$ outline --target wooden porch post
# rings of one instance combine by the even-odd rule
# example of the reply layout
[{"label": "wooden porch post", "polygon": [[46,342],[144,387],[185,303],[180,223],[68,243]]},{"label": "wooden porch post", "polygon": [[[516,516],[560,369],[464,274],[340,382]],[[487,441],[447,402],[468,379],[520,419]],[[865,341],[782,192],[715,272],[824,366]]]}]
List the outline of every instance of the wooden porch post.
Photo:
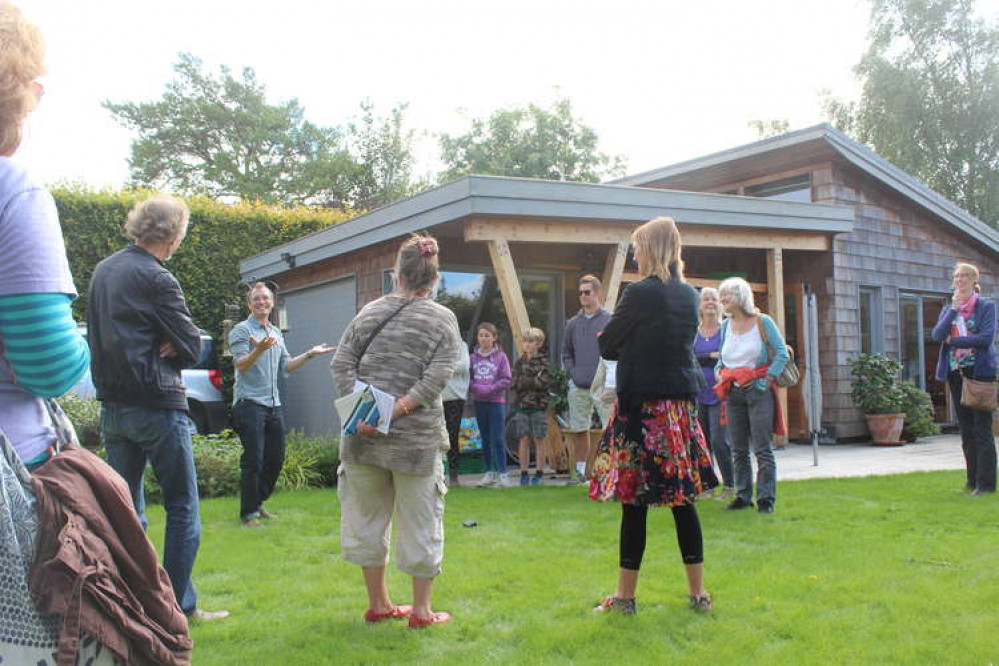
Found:
[{"label": "wooden porch post", "polygon": [[[783,249],[779,245],[767,250],[767,261],[768,311],[783,336],[785,335],[785,325],[783,265]],[[783,418],[785,432],[787,429],[787,415],[788,405],[786,388],[778,388],[777,394]],[[777,438],[776,444],[783,445],[787,443],[787,435]]]},{"label": "wooden porch post", "polygon": [[604,292],[604,300],[603,307],[607,310],[612,312],[615,308],[629,246],[628,242],[620,242],[609,249],[602,280]]},{"label": "wooden porch post", "polygon": [[520,350],[524,331],[531,326],[516,271],[507,241],[500,239],[487,241],[490,256],[501,294],[516,348]]}]

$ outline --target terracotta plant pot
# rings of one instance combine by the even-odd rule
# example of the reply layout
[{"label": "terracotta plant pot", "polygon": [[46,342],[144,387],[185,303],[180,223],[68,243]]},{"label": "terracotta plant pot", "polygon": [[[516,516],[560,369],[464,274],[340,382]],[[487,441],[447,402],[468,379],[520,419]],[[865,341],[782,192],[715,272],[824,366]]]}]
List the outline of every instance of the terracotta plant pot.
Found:
[{"label": "terracotta plant pot", "polygon": [[904,413],[896,414],[870,414],[866,415],[867,423],[872,436],[872,440],[875,445],[890,446],[904,445],[904,441],[900,439],[905,417]]}]

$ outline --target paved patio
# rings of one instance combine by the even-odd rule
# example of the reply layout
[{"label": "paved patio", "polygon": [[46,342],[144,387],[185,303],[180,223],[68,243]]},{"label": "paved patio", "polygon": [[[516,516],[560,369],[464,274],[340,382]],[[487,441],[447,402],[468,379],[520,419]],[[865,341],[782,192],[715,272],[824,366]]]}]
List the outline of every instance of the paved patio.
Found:
[{"label": "paved patio", "polygon": [[[894,474],[922,471],[964,470],[964,462],[959,435],[954,434],[923,438],[914,443],[896,447],[875,446],[870,444],[855,444],[818,446],[818,466],[814,464],[813,446],[793,443],[776,452],[778,480],[848,477]],[[474,486],[481,478],[482,474],[465,474],[460,477],[460,483],[464,486]],[[519,480],[519,470],[512,466],[507,470],[515,486]],[[546,478],[545,483],[551,485],[564,485],[565,478]]]}]

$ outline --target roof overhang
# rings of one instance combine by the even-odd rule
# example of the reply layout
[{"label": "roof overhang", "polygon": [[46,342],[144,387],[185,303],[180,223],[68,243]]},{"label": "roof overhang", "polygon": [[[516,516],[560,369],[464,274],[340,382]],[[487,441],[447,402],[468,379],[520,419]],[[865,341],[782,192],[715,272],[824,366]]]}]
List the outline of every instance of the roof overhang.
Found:
[{"label": "roof overhang", "polygon": [[520,219],[542,220],[555,224],[565,221],[632,226],[660,215],[673,216],[685,230],[700,226],[832,235],[852,231],[854,215],[851,207],[694,192],[686,192],[609,184],[598,184],[472,175],[432,189],[313,234],[276,247],[240,262],[240,272],[244,279],[263,279],[288,270],[291,256],[296,267],[312,264],[422,230],[430,230],[448,223],[464,220],[500,220],[508,222]]},{"label": "roof overhang", "polygon": [[827,124],[821,124],[687,161],[614,180],[610,184],[648,187],[658,183],[669,188],[670,181],[686,175],[719,167],[745,160],[752,160],[777,151],[788,151],[811,142],[821,142],[832,148],[839,157],[893,191],[941,219],[963,234],[980,243],[993,252],[999,254],[999,232],[891,163],[867,147]]}]

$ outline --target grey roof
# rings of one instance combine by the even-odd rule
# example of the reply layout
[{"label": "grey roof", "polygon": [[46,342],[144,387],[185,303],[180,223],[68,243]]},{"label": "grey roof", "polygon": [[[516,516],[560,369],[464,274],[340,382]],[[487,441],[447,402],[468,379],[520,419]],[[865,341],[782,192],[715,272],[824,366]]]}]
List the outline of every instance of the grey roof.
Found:
[{"label": "grey roof", "polygon": [[751,157],[816,140],[824,140],[851,164],[911,201],[939,217],[948,224],[999,254],[999,232],[865,146],[828,124],[824,123],[691,160],[614,180],[610,184],[641,186],[682,174],[729,162]]},{"label": "grey roof", "polygon": [[852,231],[854,215],[851,207],[705,193],[686,192],[616,185],[472,175],[426,191],[358,217],[277,247],[241,261],[240,272],[244,279],[263,279],[289,269],[281,255],[293,255],[297,268],[408,234],[471,216],[505,218],[529,217],[534,218],[639,223],[660,215],[670,215],[683,224],[833,233]]}]

